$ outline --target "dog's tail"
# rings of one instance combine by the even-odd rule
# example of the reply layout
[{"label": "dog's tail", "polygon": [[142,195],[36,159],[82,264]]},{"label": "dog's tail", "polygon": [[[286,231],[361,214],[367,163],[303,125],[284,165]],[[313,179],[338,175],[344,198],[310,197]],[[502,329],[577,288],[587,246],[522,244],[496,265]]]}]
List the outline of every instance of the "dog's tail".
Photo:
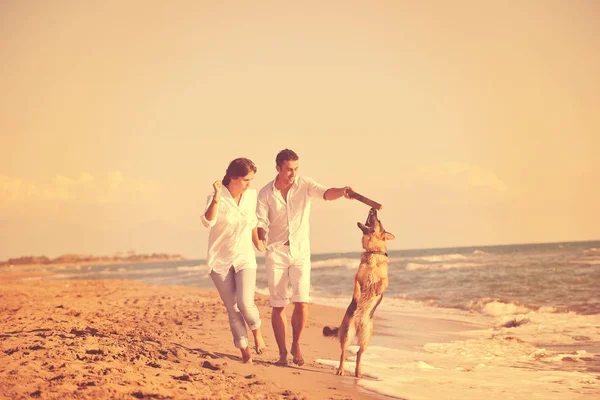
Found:
[{"label": "dog's tail", "polygon": [[323,336],[328,337],[338,337],[339,327],[332,328],[328,326],[325,326],[323,329]]}]

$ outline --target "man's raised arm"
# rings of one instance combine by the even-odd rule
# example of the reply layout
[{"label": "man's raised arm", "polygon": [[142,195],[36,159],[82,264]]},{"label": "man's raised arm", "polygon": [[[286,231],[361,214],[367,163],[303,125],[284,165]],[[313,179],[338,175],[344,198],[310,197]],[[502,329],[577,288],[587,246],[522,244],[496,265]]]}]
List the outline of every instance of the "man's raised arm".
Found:
[{"label": "man's raised arm", "polygon": [[323,195],[324,199],[329,201],[338,199],[342,197],[344,197],[349,199],[353,198],[350,196],[353,194],[353,190],[348,186],[344,186],[346,187],[336,188],[329,188]]}]

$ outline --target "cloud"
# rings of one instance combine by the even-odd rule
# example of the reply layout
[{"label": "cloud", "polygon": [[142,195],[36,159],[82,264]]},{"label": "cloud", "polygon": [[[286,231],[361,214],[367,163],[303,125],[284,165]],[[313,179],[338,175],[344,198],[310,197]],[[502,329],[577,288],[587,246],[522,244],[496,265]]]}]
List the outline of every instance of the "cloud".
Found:
[{"label": "cloud", "polygon": [[88,173],[82,172],[78,178],[71,178],[61,175],[56,175],[52,180],[52,185],[56,187],[66,188],[71,187],[83,187],[89,189],[94,189],[96,186],[96,181],[95,177]]},{"label": "cloud", "polygon": [[27,201],[31,199],[62,200],[69,200],[71,197],[67,188],[69,184],[65,177],[56,177],[50,184],[36,184],[27,182],[20,178],[0,175],[0,201],[3,203],[15,203]]},{"label": "cloud", "polygon": [[12,200],[19,196],[23,189],[23,182],[20,178],[10,177],[0,175],[0,199]]},{"label": "cloud", "polygon": [[89,173],[83,172],[76,177],[57,175],[48,182],[29,182],[21,178],[0,175],[0,204],[7,206],[29,205],[33,203],[55,203],[82,202],[93,203],[122,202],[133,202],[149,198],[160,190],[159,183],[148,179],[129,177],[118,171],[114,171],[99,179]]},{"label": "cloud", "polygon": [[108,187],[112,190],[117,190],[123,183],[125,179],[123,175],[120,171],[115,171],[111,173],[110,173],[107,179],[108,185]]}]

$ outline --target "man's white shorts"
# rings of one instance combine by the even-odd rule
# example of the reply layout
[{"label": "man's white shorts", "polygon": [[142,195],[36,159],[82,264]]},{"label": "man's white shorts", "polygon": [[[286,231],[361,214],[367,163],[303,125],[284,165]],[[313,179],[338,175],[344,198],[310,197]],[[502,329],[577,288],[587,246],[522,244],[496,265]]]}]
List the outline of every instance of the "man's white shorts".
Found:
[{"label": "man's white shorts", "polygon": [[268,278],[268,284],[270,296],[270,305],[273,307],[285,307],[290,301],[288,290],[288,280],[291,284],[292,290],[291,302],[299,302],[310,302],[309,292],[310,288],[310,273],[311,267],[310,260],[310,256],[295,258],[290,254],[289,246],[283,246],[278,249],[267,251],[265,258],[265,265]]}]

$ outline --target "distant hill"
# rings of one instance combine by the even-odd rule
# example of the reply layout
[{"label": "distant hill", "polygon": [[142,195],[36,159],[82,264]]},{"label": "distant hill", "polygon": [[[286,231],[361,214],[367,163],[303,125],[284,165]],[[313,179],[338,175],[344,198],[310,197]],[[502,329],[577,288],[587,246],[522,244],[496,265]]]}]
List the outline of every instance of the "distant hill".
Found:
[{"label": "distant hill", "polygon": [[26,256],[15,258],[11,258],[6,261],[0,261],[0,266],[13,265],[29,265],[52,264],[101,263],[130,262],[168,261],[177,260],[185,260],[183,256],[175,254],[156,253],[150,254],[139,254],[131,251],[126,255],[104,256],[100,256],[73,254],[65,254],[53,259],[43,256]]}]

